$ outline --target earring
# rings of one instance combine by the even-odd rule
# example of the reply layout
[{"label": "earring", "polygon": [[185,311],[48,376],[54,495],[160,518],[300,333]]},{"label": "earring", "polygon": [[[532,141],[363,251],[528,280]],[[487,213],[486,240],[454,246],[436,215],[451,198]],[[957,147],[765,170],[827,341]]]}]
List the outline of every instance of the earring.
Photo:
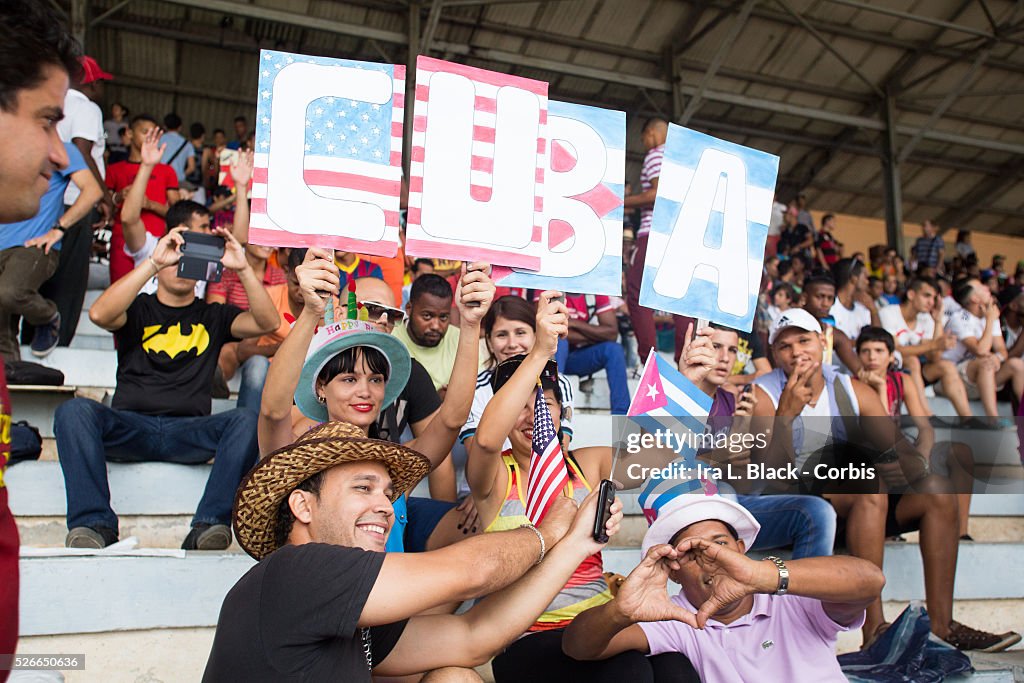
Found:
[{"label": "earring", "polygon": [[326,404],[326,397],[318,394],[317,397],[318,402],[322,404]]}]

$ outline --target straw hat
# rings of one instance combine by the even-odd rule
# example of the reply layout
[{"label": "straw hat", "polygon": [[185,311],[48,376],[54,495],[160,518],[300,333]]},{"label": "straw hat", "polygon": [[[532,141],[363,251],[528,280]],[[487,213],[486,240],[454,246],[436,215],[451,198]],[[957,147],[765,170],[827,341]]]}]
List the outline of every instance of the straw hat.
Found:
[{"label": "straw hat", "polygon": [[405,387],[411,372],[411,358],[407,349],[399,339],[380,331],[370,322],[354,320],[342,320],[319,329],[311,342],[295,394],[295,402],[303,414],[311,419],[322,422],[330,419],[326,405],[318,401],[317,377],[326,364],[334,357],[348,348],[359,346],[371,347],[380,351],[388,361],[390,372],[386,385],[382,410],[396,400]]},{"label": "straw hat", "polygon": [[345,422],[327,422],[308,431],[292,444],[273,452],[252,469],[241,484],[235,499],[233,514],[234,532],[240,546],[255,559],[260,560],[277,548],[274,533],[280,504],[298,485],[313,475],[343,463],[359,461],[378,461],[385,465],[392,479],[392,502],[414,486],[429,472],[430,464],[425,456],[401,445],[366,437],[360,428]]}]

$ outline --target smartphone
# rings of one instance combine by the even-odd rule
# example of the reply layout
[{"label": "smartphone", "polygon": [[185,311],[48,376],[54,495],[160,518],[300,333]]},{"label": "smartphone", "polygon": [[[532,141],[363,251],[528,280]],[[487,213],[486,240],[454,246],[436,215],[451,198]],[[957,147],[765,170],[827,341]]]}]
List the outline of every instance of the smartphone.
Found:
[{"label": "smartphone", "polygon": [[753,393],[754,385],[753,383],[749,383],[745,385],[744,386],[741,392],[741,395]]},{"label": "smartphone", "polygon": [[606,526],[607,522],[610,517],[610,509],[615,500],[616,490],[616,486],[614,482],[607,479],[601,480],[598,496],[598,506],[595,518],[592,536],[595,541],[599,543],[607,543],[609,538],[606,532]]},{"label": "smartphone", "polygon": [[187,231],[182,234],[185,243],[181,246],[181,257],[178,264],[177,275],[182,278],[212,282],[220,282],[223,271],[223,265],[221,261],[225,249],[224,237],[193,231]]},{"label": "smartphone", "polygon": [[564,294],[561,294],[561,295],[554,297],[551,298],[550,301],[565,304],[566,299]]}]

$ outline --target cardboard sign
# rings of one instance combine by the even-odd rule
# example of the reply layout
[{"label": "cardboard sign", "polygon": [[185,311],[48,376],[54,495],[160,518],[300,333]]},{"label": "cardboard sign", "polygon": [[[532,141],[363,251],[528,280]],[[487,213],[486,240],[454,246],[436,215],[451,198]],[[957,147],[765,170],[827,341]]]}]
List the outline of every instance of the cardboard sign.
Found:
[{"label": "cardboard sign", "polygon": [[543,191],[546,163],[547,83],[420,56],[417,60],[415,112],[412,142],[407,225],[406,253],[420,257],[469,260],[484,259],[493,264],[537,270],[546,249],[543,238]]},{"label": "cardboard sign", "polygon": [[398,240],[405,68],[401,66],[299,55],[265,50],[261,52],[250,239],[255,244],[298,247],[317,246],[389,257],[397,252]]},{"label": "cardboard sign", "polygon": [[544,187],[544,252],[537,272],[516,272],[496,282],[503,286],[621,296],[623,209],[626,133],[624,112],[554,101],[549,101],[548,131],[548,164]]},{"label": "cardboard sign", "polygon": [[779,157],[670,124],[661,170],[640,295],[640,304],[649,308],[705,319],[748,332],[752,327],[761,277],[764,251],[778,171]]}]

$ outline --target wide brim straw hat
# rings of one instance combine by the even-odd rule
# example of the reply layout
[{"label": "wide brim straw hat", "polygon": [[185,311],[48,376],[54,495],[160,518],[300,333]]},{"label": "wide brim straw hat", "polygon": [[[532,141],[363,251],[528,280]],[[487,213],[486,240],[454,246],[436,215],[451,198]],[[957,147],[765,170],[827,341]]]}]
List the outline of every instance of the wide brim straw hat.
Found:
[{"label": "wide brim straw hat", "polygon": [[382,410],[396,400],[405,387],[411,373],[411,358],[407,349],[399,339],[380,331],[370,322],[354,320],[344,320],[321,327],[314,336],[300,375],[300,379],[294,396],[296,405],[305,416],[319,422],[330,420],[326,405],[318,400],[317,378],[324,366],[335,356],[348,348],[360,346],[372,347],[380,351],[388,361],[390,372],[385,387],[384,403],[380,406]]},{"label": "wide brim straw hat", "polygon": [[311,476],[340,464],[359,461],[378,461],[386,467],[392,480],[392,502],[413,487],[429,472],[430,464],[426,457],[413,450],[391,442],[368,438],[360,428],[345,422],[327,422],[308,431],[292,444],[271,453],[250,471],[239,487],[233,508],[233,527],[239,546],[258,561],[276,550],[275,531],[280,503],[300,484]]}]

